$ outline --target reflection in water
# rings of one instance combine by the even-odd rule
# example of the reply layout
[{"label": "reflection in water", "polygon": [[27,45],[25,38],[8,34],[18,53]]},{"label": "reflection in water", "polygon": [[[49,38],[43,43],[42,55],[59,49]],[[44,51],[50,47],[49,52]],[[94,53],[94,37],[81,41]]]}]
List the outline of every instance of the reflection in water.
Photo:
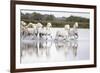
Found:
[{"label": "reflection in water", "polygon": [[55,42],[56,48],[58,52],[63,52],[63,55],[64,53],[66,57],[68,53],[71,49],[71,51],[74,57],[77,56],[77,51],[78,45],[77,40],[73,40],[71,41],[63,41],[57,42],[59,41]]},{"label": "reflection in water", "polygon": [[25,56],[26,54],[30,55],[34,55],[33,54],[37,56],[38,57],[43,56],[44,55],[49,56],[49,52],[48,52],[52,44],[51,42],[43,41],[34,41],[30,43],[24,43],[26,42],[22,43],[21,44],[21,57]]},{"label": "reflection in water", "polygon": [[[21,60],[20,58],[22,64],[23,57],[24,58],[28,56],[29,58],[29,56],[34,59],[35,56],[35,59],[39,59],[39,57],[42,62],[42,58],[46,58],[46,60],[51,59],[56,59],[57,56],[58,59],[59,55],[63,58],[64,56],[66,58],[69,53],[70,55],[70,51],[72,53],[73,57],[76,57],[77,55],[77,51],[78,45],[77,40],[67,41],[45,41],[41,40],[43,41],[39,40],[38,41],[36,40],[29,41],[28,40],[21,42]],[[52,58],[52,57],[53,54],[53,57],[56,57],[54,58]],[[54,50],[55,52],[53,52]],[[56,56],[55,55],[56,52]]]}]

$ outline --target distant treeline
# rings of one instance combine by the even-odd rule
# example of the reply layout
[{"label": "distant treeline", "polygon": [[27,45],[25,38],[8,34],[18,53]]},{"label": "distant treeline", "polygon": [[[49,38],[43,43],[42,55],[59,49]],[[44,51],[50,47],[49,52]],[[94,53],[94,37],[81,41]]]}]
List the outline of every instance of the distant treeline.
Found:
[{"label": "distant treeline", "polygon": [[71,15],[70,17],[55,17],[54,15],[44,14],[45,15],[38,13],[35,12],[31,13],[24,13],[26,14],[21,13],[21,20],[26,22],[27,23],[28,23],[30,22],[35,23],[39,22],[42,23],[45,27],[47,23],[50,22],[51,22],[53,27],[64,27],[64,25],[68,24],[72,27],[75,22],[78,22],[79,24],[79,28],[89,28],[89,19],[87,18],[80,17]]}]

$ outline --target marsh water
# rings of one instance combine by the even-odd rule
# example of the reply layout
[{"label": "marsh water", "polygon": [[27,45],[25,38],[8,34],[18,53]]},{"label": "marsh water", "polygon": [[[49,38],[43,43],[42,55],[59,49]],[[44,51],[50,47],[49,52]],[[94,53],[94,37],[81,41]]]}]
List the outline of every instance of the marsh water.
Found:
[{"label": "marsh water", "polygon": [[[65,41],[58,41],[50,40],[46,41],[40,40],[28,40],[30,39],[21,40],[21,44],[20,42],[21,46],[20,51],[21,51],[20,55],[21,63],[27,64],[30,63],[34,63],[49,62],[63,62],[72,61],[83,60],[87,60],[91,57],[89,56],[90,54],[90,33],[89,29],[78,29],[79,38],[77,40]],[[55,31],[57,31],[57,29],[54,29],[52,28],[53,37],[55,37]]]}]

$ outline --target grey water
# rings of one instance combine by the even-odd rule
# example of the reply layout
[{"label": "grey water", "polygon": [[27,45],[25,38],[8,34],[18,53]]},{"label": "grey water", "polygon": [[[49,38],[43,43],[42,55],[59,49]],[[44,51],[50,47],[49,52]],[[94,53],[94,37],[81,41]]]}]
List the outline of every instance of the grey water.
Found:
[{"label": "grey water", "polygon": [[[20,57],[21,63],[25,64],[38,63],[45,62],[43,63],[50,62],[63,62],[72,61],[85,60],[89,60],[90,56],[90,30],[88,29],[78,29],[79,38],[77,40],[65,41],[45,41],[37,40],[39,41],[33,40],[21,40]],[[53,32],[59,30],[57,29],[52,29],[53,37],[55,36],[55,32]]]}]

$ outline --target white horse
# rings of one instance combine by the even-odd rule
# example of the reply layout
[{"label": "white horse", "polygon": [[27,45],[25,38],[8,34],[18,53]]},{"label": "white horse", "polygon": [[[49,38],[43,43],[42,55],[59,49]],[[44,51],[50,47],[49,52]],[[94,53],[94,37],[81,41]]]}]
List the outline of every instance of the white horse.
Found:
[{"label": "white horse", "polygon": [[27,36],[28,32],[28,30],[26,26],[27,24],[23,21],[21,21],[20,28],[20,34],[21,38],[23,38]]},{"label": "white horse", "polygon": [[42,25],[43,26],[41,23],[37,23],[35,24],[30,22],[26,27],[27,27],[27,31],[28,33],[27,37],[30,37],[27,39],[39,39],[40,37],[40,33],[42,29]]},{"label": "white horse", "polygon": [[36,33],[37,27],[38,24],[35,24],[30,22],[30,23],[26,25],[26,23],[22,21],[21,23],[22,25],[23,23],[23,27],[21,24],[21,34],[22,34],[23,31],[25,33],[23,34],[25,35],[20,35],[24,37],[23,39],[32,39],[36,37]]},{"label": "white horse", "polygon": [[52,24],[49,22],[48,22],[46,27],[43,28],[41,32],[41,35],[42,39],[49,40],[53,39],[52,38],[51,30]]},{"label": "white horse", "polygon": [[23,39],[34,39],[39,38],[39,35],[42,29],[42,26],[44,26],[40,23],[35,24],[30,22],[31,23],[27,24],[23,21],[21,21],[21,37],[23,37]]},{"label": "white horse", "polygon": [[67,24],[64,26],[64,30],[58,31],[57,30],[55,39],[58,40],[69,40],[69,34],[70,28],[69,24]]},{"label": "white horse", "polygon": [[70,39],[75,39],[73,40],[78,39],[78,29],[77,31],[78,27],[78,22],[74,22],[76,23],[74,24],[72,29],[70,31]]},{"label": "white horse", "polygon": [[26,26],[28,28],[28,32],[31,34],[34,34],[34,32],[36,29],[36,24],[30,23]]},{"label": "white horse", "polygon": [[43,25],[41,23],[37,23],[36,26],[36,28],[34,32],[36,36],[37,39],[40,39],[41,38],[41,34],[43,29]]}]

